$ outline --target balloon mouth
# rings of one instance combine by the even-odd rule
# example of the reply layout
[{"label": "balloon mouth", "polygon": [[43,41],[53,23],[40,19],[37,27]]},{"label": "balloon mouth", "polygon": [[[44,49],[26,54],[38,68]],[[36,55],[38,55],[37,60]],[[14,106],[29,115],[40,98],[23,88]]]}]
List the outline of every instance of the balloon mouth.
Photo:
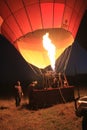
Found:
[{"label": "balloon mouth", "polygon": [[24,58],[27,62],[32,64],[39,68],[44,68],[48,66],[49,64],[50,66],[50,60],[48,56],[47,55],[47,51],[44,49],[43,44],[43,35],[48,32],[49,34],[49,36],[51,40],[54,44],[56,48],[55,60],[60,56],[65,49],[66,48],[73,43],[74,39],[71,33],[61,28],[57,28],[53,29],[47,29],[37,30],[31,33],[30,33],[16,41],[16,45],[17,45],[19,51]]}]

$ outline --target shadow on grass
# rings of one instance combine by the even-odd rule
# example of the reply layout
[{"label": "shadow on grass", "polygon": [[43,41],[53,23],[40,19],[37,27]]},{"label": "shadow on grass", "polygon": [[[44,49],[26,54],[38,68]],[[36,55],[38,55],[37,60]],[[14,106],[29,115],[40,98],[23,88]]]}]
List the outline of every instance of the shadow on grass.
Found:
[{"label": "shadow on grass", "polygon": [[21,109],[25,109],[33,111],[31,110],[33,110],[37,111],[41,109],[45,109],[53,106],[54,105],[50,105],[44,104],[40,106],[36,105],[32,105],[25,103],[26,104],[22,104],[20,108]]}]

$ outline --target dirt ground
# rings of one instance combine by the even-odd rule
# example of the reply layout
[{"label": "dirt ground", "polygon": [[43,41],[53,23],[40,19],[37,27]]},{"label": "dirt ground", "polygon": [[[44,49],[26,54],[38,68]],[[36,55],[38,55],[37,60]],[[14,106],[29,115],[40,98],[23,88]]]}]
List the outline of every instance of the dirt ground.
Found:
[{"label": "dirt ground", "polygon": [[51,130],[82,130],[81,126],[82,118],[80,118],[75,115],[74,106],[74,102],[67,103],[63,104],[59,104],[52,106],[48,108],[46,108],[35,110],[30,110],[26,107],[27,101],[28,103],[27,99],[22,99],[21,106],[17,108],[15,107],[15,103],[14,99],[0,99],[0,130]]}]

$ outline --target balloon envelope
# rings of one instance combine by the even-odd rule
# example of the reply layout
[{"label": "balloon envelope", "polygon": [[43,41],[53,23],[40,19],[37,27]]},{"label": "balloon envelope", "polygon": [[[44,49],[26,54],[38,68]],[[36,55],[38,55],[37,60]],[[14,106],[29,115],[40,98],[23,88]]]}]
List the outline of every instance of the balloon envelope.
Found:
[{"label": "balloon envelope", "polygon": [[[56,46],[58,51],[56,53],[56,57],[58,57],[63,50],[69,45],[70,45],[72,40],[69,40],[71,36],[67,38],[60,38],[63,40],[59,40],[59,36],[60,37],[59,33],[57,33],[56,34],[55,29],[61,28],[64,29],[71,34],[74,39],[76,35],[78,29],[83,15],[86,9],[87,5],[87,1],[85,0],[39,0],[13,0],[0,0],[0,15],[3,20],[3,22],[1,26],[1,33],[16,47],[26,60],[35,65],[42,68],[50,64],[49,61],[49,59],[47,59],[47,55],[45,50],[43,49],[42,44],[42,38],[44,30],[49,29],[53,29],[52,33],[49,34],[51,35],[55,35],[52,37],[57,37],[55,42],[55,38],[51,38],[51,39]],[[63,37],[65,35],[67,36],[66,34],[62,32]],[[27,42],[25,39],[25,36],[27,38]],[[20,41],[17,40],[20,39]],[[24,41],[23,39],[24,36]],[[26,49],[26,53],[25,51]]]}]

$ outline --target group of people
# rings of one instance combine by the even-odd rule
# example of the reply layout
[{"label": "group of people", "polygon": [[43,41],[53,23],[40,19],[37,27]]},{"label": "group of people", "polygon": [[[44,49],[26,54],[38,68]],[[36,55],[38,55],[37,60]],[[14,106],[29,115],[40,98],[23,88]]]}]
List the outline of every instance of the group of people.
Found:
[{"label": "group of people", "polygon": [[[23,91],[20,81],[17,81],[16,85],[14,86],[15,90],[15,103],[16,107],[20,106],[21,102],[21,100],[24,94]],[[37,81],[35,81],[31,82],[28,86],[28,90],[29,104],[33,103],[32,102],[33,90],[34,85],[35,87],[37,83]]]},{"label": "group of people", "polygon": [[[55,76],[52,81],[48,80],[49,79],[46,75],[44,82],[44,87],[47,86],[45,87],[52,85],[50,86],[54,88],[59,87],[65,87],[69,86],[68,83],[68,82],[65,75],[62,75],[60,72],[57,77]],[[23,92],[22,87],[20,81],[17,81],[16,85],[14,86],[15,90],[15,101],[16,107],[19,106],[20,106],[22,96],[24,95]],[[37,84],[37,81],[35,81],[31,82],[29,85],[28,83],[27,89],[29,101],[29,105],[31,105],[33,102],[33,87],[34,89]],[[52,83],[47,82],[49,81]]]},{"label": "group of people", "polygon": [[56,87],[64,87],[64,88],[69,86],[66,76],[64,74],[58,73],[58,75],[57,76],[53,78],[53,88]]},{"label": "group of people", "polygon": [[68,87],[69,85],[66,77],[65,74],[59,73],[54,74],[56,73],[50,73],[52,72],[44,74],[43,80],[44,78],[43,82],[44,80],[44,88],[51,88],[49,87],[55,88],[57,88],[60,87],[58,88],[63,87]]}]

